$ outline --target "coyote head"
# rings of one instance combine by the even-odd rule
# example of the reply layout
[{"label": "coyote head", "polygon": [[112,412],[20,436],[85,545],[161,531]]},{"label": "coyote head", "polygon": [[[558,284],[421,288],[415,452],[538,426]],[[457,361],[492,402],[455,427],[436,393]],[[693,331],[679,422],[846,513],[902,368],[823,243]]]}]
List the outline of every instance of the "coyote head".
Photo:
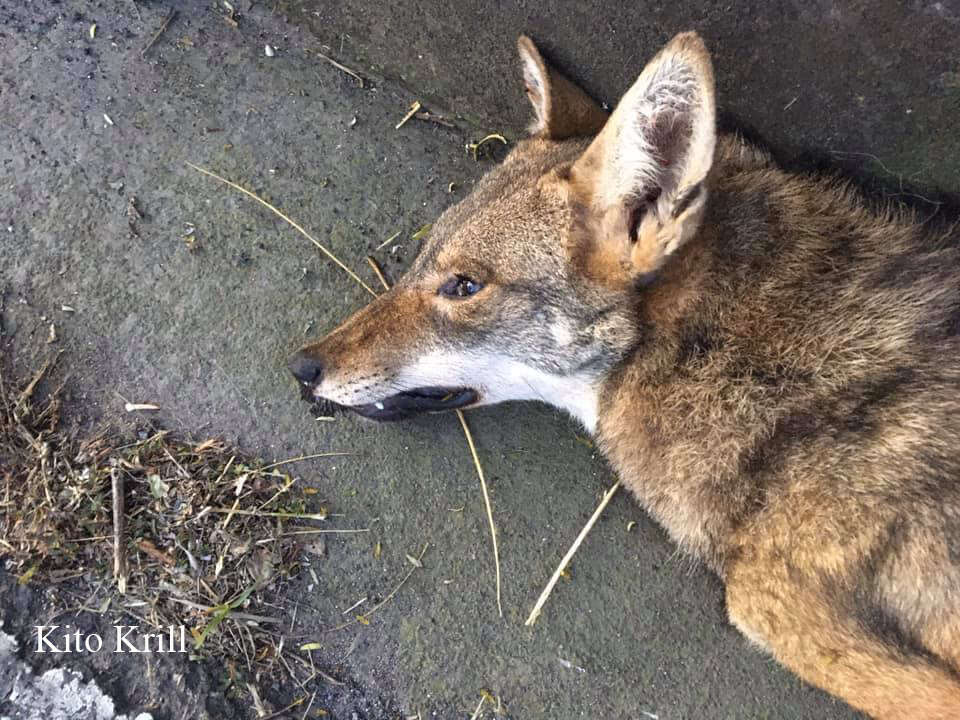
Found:
[{"label": "coyote head", "polygon": [[641,311],[649,284],[663,271],[673,252],[697,231],[703,212],[716,140],[713,73],[708,53],[696,33],[677,35],[647,66],[610,117],[577,86],[548,66],[528,37],[518,39],[524,80],[535,115],[530,138],[520,141],[501,166],[487,174],[468,197],[442,214],[414,265],[399,283],[324,338],[303,348],[290,360],[291,371],[310,393],[374,419],[391,420],[422,412],[517,400],[541,400],[567,410],[593,431],[604,382],[646,337]]}]

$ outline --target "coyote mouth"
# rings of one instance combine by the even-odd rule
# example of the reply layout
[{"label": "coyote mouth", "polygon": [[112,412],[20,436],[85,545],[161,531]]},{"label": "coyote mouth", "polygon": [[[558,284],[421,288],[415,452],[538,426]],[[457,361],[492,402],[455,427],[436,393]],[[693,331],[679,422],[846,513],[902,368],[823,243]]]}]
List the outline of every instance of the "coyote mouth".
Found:
[{"label": "coyote mouth", "polygon": [[361,416],[380,421],[400,420],[424,412],[433,412],[457,409],[475,403],[479,397],[477,391],[470,388],[425,387],[411,390],[394,395],[377,402],[347,407]]}]

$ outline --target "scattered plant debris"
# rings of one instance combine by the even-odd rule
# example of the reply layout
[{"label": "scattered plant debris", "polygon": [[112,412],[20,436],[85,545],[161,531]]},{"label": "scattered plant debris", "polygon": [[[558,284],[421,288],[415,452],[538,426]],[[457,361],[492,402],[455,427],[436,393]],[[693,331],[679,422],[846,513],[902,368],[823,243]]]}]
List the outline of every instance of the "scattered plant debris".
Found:
[{"label": "scattered plant debris", "polygon": [[394,128],[398,130],[420,111],[422,106],[420,100],[413,102],[407,112]]},{"label": "scattered plant debris", "polygon": [[486,144],[495,140],[500,142],[504,145],[508,145],[508,141],[502,134],[496,133],[489,134],[476,142],[466,143],[466,149],[468,153],[470,153],[475,161],[479,161],[481,154],[481,152]]},{"label": "scattered plant debris", "polygon": [[329,532],[365,532],[369,529],[329,529],[321,525],[329,512],[286,469],[292,462],[343,453],[323,453],[269,464],[247,456],[215,438],[196,443],[164,431],[141,431],[133,442],[123,433],[105,429],[88,439],[79,439],[59,426],[62,387],[50,378],[58,355],[48,361],[20,388],[0,366],[0,554],[21,584],[75,582],[89,598],[78,607],[68,607],[72,594],[58,594],[64,611],[114,612],[137,619],[145,629],[185,625],[193,639],[193,655],[224,661],[233,677],[244,670],[255,683],[304,664],[298,655],[291,664],[285,658],[283,631],[292,624],[282,585],[299,572],[302,535]]}]

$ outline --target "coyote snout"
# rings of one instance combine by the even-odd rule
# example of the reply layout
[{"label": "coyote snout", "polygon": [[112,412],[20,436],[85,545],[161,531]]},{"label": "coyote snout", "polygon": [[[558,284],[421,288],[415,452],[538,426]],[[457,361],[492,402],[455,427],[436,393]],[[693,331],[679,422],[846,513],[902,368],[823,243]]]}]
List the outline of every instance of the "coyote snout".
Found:
[{"label": "coyote snout", "polygon": [[701,38],[683,33],[652,60],[609,117],[583,91],[546,65],[529,38],[518,41],[526,90],[535,114],[530,135],[460,203],[443,213],[411,269],[394,288],[292,359],[290,369],[310,394],[380,420],[509,400],[540,400],[565,409],[591,431],[624,484],[685,550],[707,563],[724,582],[729,619],[750,639],[804,678],[878,718],[959,718],[960,706],[960,243],[955,228],[939,233],[902,212],[872,209],[842,181],[785,174],[765,152],[716,131],[713,70]]},{"label": "coyote snout", "polygon": [[419,412],[447,410],[463,407],[477,402],[480,393],[473,388],[439,380],[439,373],[418,373],[415,368],[416,358],[408,349],[412,341],[407,335],[414,329],[403,324],[396,324],[380,329],[386,313],[396,313],[405,300],[392,292],[378,299],[320,342],[302,349],[291,358],[289,365],[294,375],[302,384],[308,396],[325,400],[374,420],[398,420]]}]

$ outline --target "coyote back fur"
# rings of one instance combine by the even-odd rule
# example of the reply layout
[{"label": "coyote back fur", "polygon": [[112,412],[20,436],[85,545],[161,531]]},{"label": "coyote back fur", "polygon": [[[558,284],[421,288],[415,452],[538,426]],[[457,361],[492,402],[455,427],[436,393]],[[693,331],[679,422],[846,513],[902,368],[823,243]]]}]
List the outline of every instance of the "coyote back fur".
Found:
[{"label": "coyote back fur", "polygon": [[626,486],[684,549],[708,563],[724,582],[729,618],[745,635],[803,678],[878,718],[960,719],[960,238],[955,230],[933,232],[904,211],[872,208],[844,181],[784,173],[767,154],[735,136],[716,135],[712,62],[699,36],[683,33],[655,57],[610,117],[572,83],[547,65],[528,38],[519,41],[526,90],[536,113],[531,135],[462,202],[444,213],[412,269],[399,284],[325,338],[302,349],[290,363],[295,375],[317,395],[377,419],[513,399],[541,399],[566,409],[591,430]]}]

